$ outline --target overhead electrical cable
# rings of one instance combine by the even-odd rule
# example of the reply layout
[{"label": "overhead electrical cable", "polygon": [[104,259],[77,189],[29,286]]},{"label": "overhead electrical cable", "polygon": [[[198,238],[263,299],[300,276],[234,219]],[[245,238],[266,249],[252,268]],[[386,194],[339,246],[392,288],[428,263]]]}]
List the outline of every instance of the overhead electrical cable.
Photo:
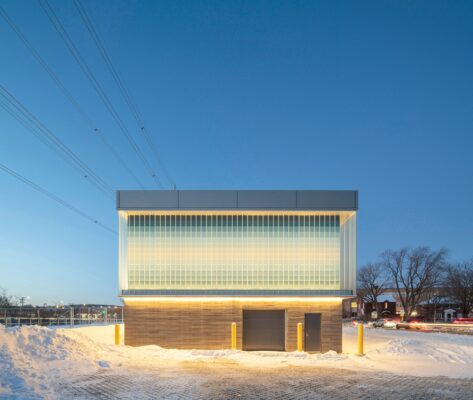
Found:
[{"label": "overhead electrical cable", "polygon": [[80,171],[81,175],[102,192],[110,198],[114,199],[114,192],[101,177],[96,174],[85,162],[66,145],[33,114],[12,94],[0,83],[0,100],[4,99],[0,104],[5,110],[15,117],[18,121],[24,125],[47,146]]},{"label": "overhead electrical cable", "polygon": [[31,44],[3,8],[0,5],[0,15],[9,25],[36,60],[47,73],[76,110],[85,122],[92,130],[99,137],[115,158],[143,190],[144,186],[131,170],[126,163],[115,150],[105,137],[92,121],[80,105],[79,103],[65,86],[57,75],[39,53]]},{"label": "overhead electrical cable", "polygon": [[[5,102],[0,95],[0,106],[12,116],[21,124],[35,136],[39,140],[46,146],[55,153],[73,168],[76,168],[76,165],[63,153],[55,146],[50,143],[46,138],[35,130],[25,117],[12,107],[10,103]],[[79,172],[83,175],[82,171]]]},{"label": "overhead electrical cable", "polygon": [[88,65],[77,48],[47,0],[38,0],[40,5],[43,9],[54,28],[57,32],[87,78],[110,113],[112,117],[124,135],[154,181],[158,186],[162,188],[162,185],[158,177],[149,163],[118,113]]},{"label": "overhead electrical cable", "polygon": [[19,180],[26,184],[32,188],[53,200],[65,207],[71,211],[77,214],[112,233],[117,234],[115,230],[103,224],[96,219],[74,206],[35,183],[4,165],[5,164],[0,163],[0,169]]},{"label": "overhead electrical cable", "polygon": [[115,67],[104,45],[90,18],[80,0],[74,0],[74,3],[88,31],[107,67],[118,87],[136,122],[145,139],[161,169],[165,175],[171,186],[175,186],[175,183],[164,164],[154,143],[151,136],[146,128],[140,113],[130,95],[130,93],[125,84],[118,71]]},{"label": "overhead electrical cable", "polygon": [[11,95],[4,87],[0,85],[0,106],[6,110],[10,114],[46,146],[79,172],[81,176],[93,185],[110,199],[113,200],[114,192],[104,181],[59,139],[32,114],[26,108],[22,109],[21,103],[15,104],[16,99],[12,96],[12,98],[8,98],[3,91],[5,91],[7,95]]}]

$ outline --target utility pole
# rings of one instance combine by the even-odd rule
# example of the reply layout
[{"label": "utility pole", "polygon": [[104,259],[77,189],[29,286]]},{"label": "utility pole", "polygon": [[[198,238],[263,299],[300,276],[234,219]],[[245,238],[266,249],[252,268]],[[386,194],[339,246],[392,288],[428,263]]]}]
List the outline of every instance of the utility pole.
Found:
[{"label": "utility pole", "polygon": [[19,298],[20,302],[20,326],[21,324],[22,308],[23,308],[25,297],[23,296]]},{"label": "utility pole", "polygon": [[24,305],[25,301],[25,300],[29,298],[29,296],[22,296],[20,297],[14,296],[18,298],[20,305],[20,319],[22,314],[22,309]]}]

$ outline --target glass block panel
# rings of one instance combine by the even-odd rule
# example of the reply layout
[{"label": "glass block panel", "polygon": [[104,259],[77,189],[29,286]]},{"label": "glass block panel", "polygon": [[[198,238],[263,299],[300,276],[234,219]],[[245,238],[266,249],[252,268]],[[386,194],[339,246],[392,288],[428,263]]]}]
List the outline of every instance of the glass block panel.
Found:
[{"label": "glass block panel", "polygon": [[205,214],[179,215],[152,213],[148,215],[120,212],[119,217],[120,290],[206,290],[210,289],[247,290],[332,290],[355,289],[355,260],[356,220],[355,214],[285,214],[281,213],[273,214]]}]

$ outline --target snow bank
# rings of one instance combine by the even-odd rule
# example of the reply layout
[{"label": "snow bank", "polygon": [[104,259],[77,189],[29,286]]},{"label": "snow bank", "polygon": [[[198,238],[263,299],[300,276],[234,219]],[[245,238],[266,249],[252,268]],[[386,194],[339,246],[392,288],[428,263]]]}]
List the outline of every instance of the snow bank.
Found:
[{"label": "snow bank", "polygon": [[381,329],[365,329],[365,357],[356,357],[356,328],[344,326],[344,354],[329,352],[322,354],[271,352],[248,352],[225,350],[210,351],[164,349],[158,346],[146,346],[137,348],[113,345],[114,335],[113,325],[52,329],[38,326],[10,328],[6,329],[0,325],[0,398],[12,395],[22,398],[55,398],[50,393],[57,393],[55,386],[63,382],[69,382],[81,375],[93,374],[101,369],[123,373],[137,373],[137,366],[144,369],[163,368],[178,368],[190,362],[221,363],[225,365],[239,365],[246,368],[276,368],[284,366],[326,367],[375,371],[424,376],[473,377],[473,336],[403,331],[385,331]]},{"label": "snow bank", "polygon": [[80,341],[77,335],[69,335],[65,330],[34,326],[25,326],[6,329],[0,324],[0,394],[21,394],[21,398],[47,397],[51,386],[65,379],[71,378],[79,373],[94,373],[100,365],[100,361],[97,356],[107,351],[104,345],[93,341],[85,335],[80,335]]}]

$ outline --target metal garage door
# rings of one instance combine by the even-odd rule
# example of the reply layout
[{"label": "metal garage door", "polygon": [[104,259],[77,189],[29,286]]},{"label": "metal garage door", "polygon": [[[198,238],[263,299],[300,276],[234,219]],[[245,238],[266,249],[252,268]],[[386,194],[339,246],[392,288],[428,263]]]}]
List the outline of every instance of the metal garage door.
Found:
[{"label": "metal garage door", "polygon": [[268,350],[285,351],[285,310],[243,310],[243,350]]}]

